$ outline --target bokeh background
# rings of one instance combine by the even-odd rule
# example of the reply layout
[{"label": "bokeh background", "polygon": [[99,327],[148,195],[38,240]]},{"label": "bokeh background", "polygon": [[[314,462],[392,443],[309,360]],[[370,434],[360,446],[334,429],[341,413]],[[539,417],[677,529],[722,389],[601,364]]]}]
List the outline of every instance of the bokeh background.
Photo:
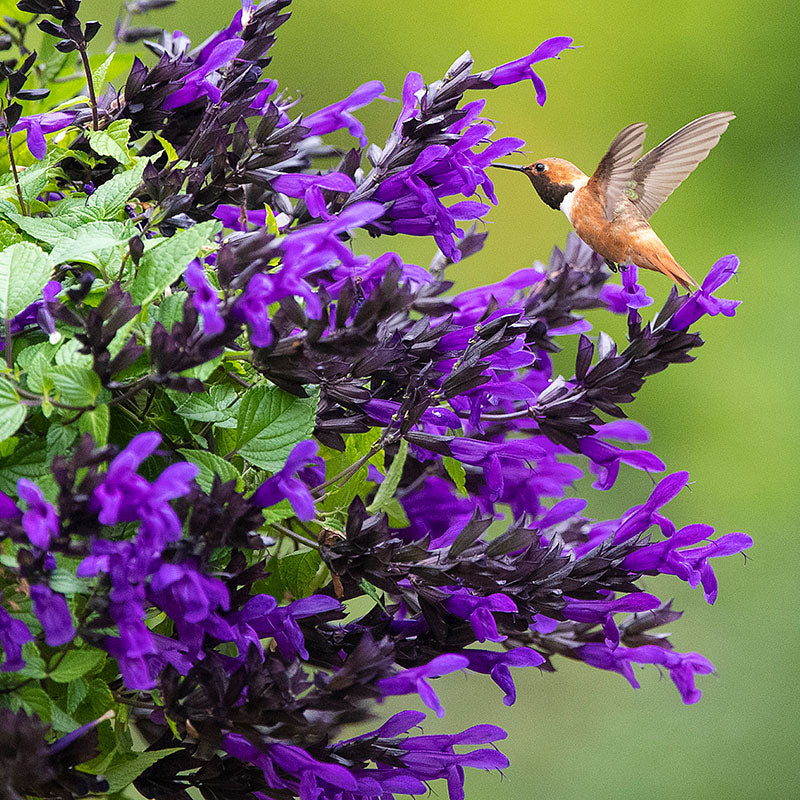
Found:
[{"label": "bokeh background", "polygon": [[[800,10],[795,2],[629,2],[494,0],[404,0],[394,3],[347,0],[294,0],[292,20],[279,31],[271,73],[288,91],[305,95],[297,109],[308,112],[341,98],[366,79],[382,79],[390,96],[399,97],[404,75],[413,68],[433,82],[467,48],[481,70],[529,53],[544,37],[569,34],[581,48],[538,66],[550,94],[544,109],[537,106],[529,83],[488,92],[486,115],[501,122],[500,133],[527,139],[529,154],[519,164],[547,156],[564,156],[590,173],[616,133],[631,121],[648,121],[651,146],[690,120],[710,111],[733,110],[738,116],[711,155],[654,217],[654,226],[677,258],[699,281],[718,257],[734,251],[743,260],[738,279],[720,293],[744,301],[735,319],[703,320],[705,344],[694,363],[651,378],[630,411],[653,431],[653,449],[672,470],[689,469],[695,484],[668,507],[676,523],[709,522],[721,533],[743,529],[757,540],[746,561],[736,557],[716,564],[722,590],[715,608],[678,582],[657,581],[651,588],[664,598],[672,591],[685,617],[671,627],[677,648],[701,651],[717,665],[717,675],[699,679],[704,696],[698,705],[685,708],[670,681],[651,667],[638,672],[643,687],[635,692],[620,676],[561,661],[556,674],[516,671],[519,699],[513,708],[503,707],[498,689],[485,678],[454,676],[436,683],[449,712],[443,721],[430,720],[429,730],[454,731],[479,722],[495,722],[510,732],[502,749],[512,761],[504,776],[472,772],[467,781],[467,800],[588,797],[705,798],[800,796],[798,662],[800,655],[798,496],[798,413],[797,291],[800,205],[800,70],[795,52]],[[488,216],[490,236],[483,252],[451,270],[461,288],[492,282],[547,255],[568,233],[567,219],[543,206],[522,176],[497,172],[498,207]],[[183,29],[196,43],[227,22],[239,5],[238,0],[180,0],[175,8],[151,14],[152,23]],[[625,473],[612,493],[595,493],[591,509],[598,518],[617,516],[650,489],[648,476]],[[358,113],[372,139],[382,145],[397,108],[380,102]],[[397,237],[373,246],[396,249],[408,262],[428,264],[433,242]],[[111,29],[117,4],[107,0],[85,0],[84,8]],[[649,272],[642,278],[658,309],[668,293],[669,282]],[[624,344],[623,320],[600,314],[592,320]]]}]

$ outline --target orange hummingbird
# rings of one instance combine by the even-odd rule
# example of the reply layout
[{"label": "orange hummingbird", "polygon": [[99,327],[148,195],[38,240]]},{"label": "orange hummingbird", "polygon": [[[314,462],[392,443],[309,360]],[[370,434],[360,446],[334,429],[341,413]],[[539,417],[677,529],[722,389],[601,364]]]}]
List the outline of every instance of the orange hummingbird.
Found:
[{"label": "orange hummingbird", "polygon": [[736,115],[729,112],[716,112],[700,117],[685,126],[641,157],[647,124],[634,122],[616,136],[591,178],[565,159],[546,158],[526,166],[495,164],[491,166],[525,172],[540,197],[548,206],[564,212],[579,237],[604,259],[613,272],[621,265],[632,263],[640,267],[661,272],[685,288],[699,287],[697,282],[680,266],[648,222],[649,218],[710,152]]}]

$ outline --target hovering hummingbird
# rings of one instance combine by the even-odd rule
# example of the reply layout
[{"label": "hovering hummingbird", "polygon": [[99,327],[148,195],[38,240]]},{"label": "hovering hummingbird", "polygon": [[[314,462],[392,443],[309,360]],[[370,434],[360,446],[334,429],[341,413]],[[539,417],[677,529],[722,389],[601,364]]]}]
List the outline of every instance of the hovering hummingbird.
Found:
[{"label": "hovering hummingbird", "polygon": [[628,263],[661,272],[685,288],[699,287],[697,283],[677,262],[649,224],[648,219],[709,153],[736,115],[729,112],[715,112],[692,121],[640,158],[647,125],[643,123],[630,124],[618,134],[590,178],[566,159],[546,158],[526,166],[495,164],[491,166],[519,171],[527,175],[541,199],[550,207],[563,211],[581,239],[605,259],[607,265],[614,271]]}]

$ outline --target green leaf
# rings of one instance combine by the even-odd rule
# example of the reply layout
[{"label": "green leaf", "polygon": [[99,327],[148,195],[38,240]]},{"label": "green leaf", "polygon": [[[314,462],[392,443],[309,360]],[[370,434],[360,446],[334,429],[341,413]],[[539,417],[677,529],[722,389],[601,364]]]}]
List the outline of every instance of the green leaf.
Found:
[{"label": "green leaf", "polygon": [[289,501],[284,499],[275,505],[261,510],[265,519],[265,524],[268,524],[285,520],[293,517],[295,513]]},{"label": "green leaf", "polygon": [[30,436],[20,439],[15,449],[9,454],[0,459],[0,491],[13,495],[16,493],[16,485],[19,478],[24,477],[35,481],[49,471],[46,461],[45,441],[42,437]]},{"label": "green leaf", "polygon": [[195,480],[206,493],[211,490],[214,474],[219,475],[222,481],[238,480],[241,476],[237,468],[214,453],[199,450],[179,449],[178,452],[189,462],[197,465],[200,468]]},{"label": "green leaf", "polygon": [[62,733],[68,733],[73,731],[79,727],[79,723],[75,720],[66,712],[57,705],[51,698],[51,724],[54,731]]},{"label": "green leaf", "polygon": [[42,298],[42,292],[52,273],[52,262],[44,251],[36,245],[28,242],[20,242],[0,251],[0,315],[11,319],[36,300]]},{"label": "green leaf", "polygon": [[386,474],[384,481],[380,484],[373,501],[368,508],[371,513],[380,510],[384,510],[387,503],[393,499],[401,478],[408,451],[408,443],[405,439],[401,439],[399,445],[398,450]]},{"label": "green leaf", "polygon": [[392,498],[383,504],[381,510],[386,513],[389,524],[394,528],[402,528],[409,527],[411,524],[401,504],[397,498]]},{"label": "green leaf", "polygon": [[65,364],[51,367],[47,374],[52,378],[54,385],[64,402],[76,406],[90,406],[94,405],[102,388],[99,377],[93,370],[80,366],[74,366]]},{"label": "green leaf", "polygon": [[129,289],[135,304],[145,305],[153,300],[182,275],[188,265],[213,238],[221,229],[221,223],[216,220],[211,220],[181,231],[146,250],[140,262],[137,275]]},{"label": "green leaf", "polygon": [[109,260],[115,248],[121,250],[127,247],[133,231],[129,223],[92,221],[78,226],[71,226],[69,236],[60,238],[51,251],[51,257],[54,265],[72,261],[99,267]]},{"label": "green leaf", "polygon": [[15,689],[15,694],[24,709],[29,713],[36,713],[43,722],[49,723],[52,716],[52,703],[49,695],[39,686],[31,684],[27,684]]},{"label": "green leaf", "polygon": [[[99,90],[105,81],[108,70],[115,57],[115,53],[111,53],[100,66],[92,70],[92,77],[93,85]],[[113,126],[116,123],[112,123]]]},{"label": "green leaf", "polygon": [[[371,463],[378,469],[382,469],[382,456],[379,451],[362,464],[360,468],[345,481],[332,485],[326,490],[323,502],[323,508],[328,511],[334,511],[338,509],[347,509],[356,496],[366,497],[374,485],[368,479],[368,468]],[[321,452],[326,466],[326,480],[330,480],[363,458],[367,456],[376,440],[376,433],[367,433],[363,434],[352,434],[345,437],[345,448],[344,452],[323,448]]]},{"label": "green leaf", "polygon": [[0,378],[0,441],[5,440],[16,432],[25,420],[28,409],[22,404],[19,396],[11,383],[3,378]]},{"label": "green leaf", "polygon": [[152,751],[135,753],[135,757],[126,756],[124,761],[114,763],[104,771],[104,776],[109,785],[108,793],[118,792],[128,786],[144,771],[165,757],[179,751],[183,748],[177,747]]},{"label": "green leaf", "polygon": [[58,683],[68,683],[73,680],[88,675],[107,659],[104,651],[94,649],[69,650],[55,669],[49,675],[50,679]]},{"label": "green leaf", "polygon": [[77,435],[76,430],[57,424],[51,424],[47,431],[46,438],[46,458],[49,463],[57,455],[67,455],[70,446],[74,441]]},{"label": "green leaf", "polygon": [[8,247],[19,242],[23,241],[24,237],[17,229],[13,227],[3,220],[0,220],[0,250]]},{"label": "green leaf", "polygon": [[156,139],[162,146],[170,162],[174,162],[178,160],[178,155],[174,146],[167,140],[159,134],[154,132],[154,136]]},{"label": "green leaf", "polygon": [[281,468],[294,446],[302,440],[310,438],[316,421],[316,411],[318,403],[318,389],[305,398],[299,398],[276,387],[260,386],[246,390],[240,401],[237,422],[237,452],[247,461],[263,469],[275,472]]},{"label": "green leaf", "polygon": [[318,551],[314,550],[289,554],[280,559],[277,565],[281,580],[286,587],[295,598],[303,598],[308,596],[312,593],[314,586],[314,579],[321,563]]},{"label": "green leaf", "polygon": [[236,419],[236,409],[231,407],[235,402],[237,397],[236,392],[232,387],[224,385],[213,385],[208,392],[197,392],[189,395],[177,392],[169,392],[169,396],[175,401],[175,413],[188,419],[203,422],[213,422],[218,424],[229,419]]},{"label": "green leaf", "polygon": [[107,220],[117,218],[122,212],[126,203],[141,181],[143,171],[148,161],[146,158],[137,158],[132,168],[117,175],[99,187],[86,201],[86,208],[96,214],[98,219]]},{"label": "green leaf", "polygon": [[24,216],[15,212],[3,210],[3,214],[14,222],[20,229],[33,238],[53,246],[65,238],[72,238],[75,226],[74,222],[66,218],[48,217],[34,217]]},{"label": "green leaf", "polygon": [[78,423],[80,435],[87,432],[91,435],[97,446],[104,446],[108,443],[108,439],[110,430],[110,413],[108,405],[99,405],[94,409],[83,413],[79,419]]},{"label": "green leaf", "polygon": [[113,121],[105,130],[91,130],[87,132],[90,146],[98,155],[111,157],[122,164],[128,163],[130,159],[128,147],[130,136],[131,119],[120,119]]},{"label": "green leaf", "polygon": [[458,490],[462,494],[467,495],[466,484],[466,473],[462,464],[455,459],[449,456],[442,456],[443,464],[448,474]]},{"label": "green leaf", "polygon": [[365,594],[376,602],[381,608],[385,608],[383,597],[377,587],[370,583],[366,579],[362,579],[359,584],[359,586]]},{"label": "green leaf", "polygon": [[67,683],[66,711],[72,715],[87,696],[89,689],[89,684],[84,678],[80,677]]}]

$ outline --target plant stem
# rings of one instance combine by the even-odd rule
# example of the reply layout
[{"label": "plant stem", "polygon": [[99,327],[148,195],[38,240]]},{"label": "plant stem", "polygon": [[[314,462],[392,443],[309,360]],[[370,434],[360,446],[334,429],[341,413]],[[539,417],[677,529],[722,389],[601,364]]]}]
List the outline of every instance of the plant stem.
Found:
[{"label": "plant stem", "polygon": [[99,128],[99,121],[96,96],[92,75],[87,52],[84,46],[79,51],[86,77],[89,96],[92,113],[93,125],[93,130],[97,131]]}]

